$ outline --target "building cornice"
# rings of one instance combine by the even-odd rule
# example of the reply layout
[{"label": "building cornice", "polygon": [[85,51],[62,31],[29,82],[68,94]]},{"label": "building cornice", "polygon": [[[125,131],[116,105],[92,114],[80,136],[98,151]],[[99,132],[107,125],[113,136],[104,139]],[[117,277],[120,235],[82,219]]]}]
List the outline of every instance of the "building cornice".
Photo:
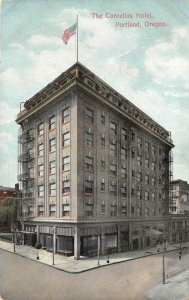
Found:
[{"label": "building cornice", "polygon": [[112,88],[97,76],[80,63],[77,63],[71,67],[43,89],[27,101],[25,103],[25,109],[18,114],[16,122],[20,124],[27,118],[31,116],[39,110],[55,99],[59,96],[68,92],[74,85],[78,86],[94,96],[92,97],[99,99],[105,104],[112,108],[135,124],[136,124],[165,143],[170,147],[174,147],[168,131],[166,130],[128,100]]}]

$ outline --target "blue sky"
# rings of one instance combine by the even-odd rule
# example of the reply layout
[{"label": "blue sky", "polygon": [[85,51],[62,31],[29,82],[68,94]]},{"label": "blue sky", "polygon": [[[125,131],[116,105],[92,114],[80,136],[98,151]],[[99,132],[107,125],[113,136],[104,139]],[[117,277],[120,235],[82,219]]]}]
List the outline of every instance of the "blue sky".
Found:
[{"label": "blue sky", "polygon": [[[76,60],[76,47],[75,36],[69,40],[68,45],[64,45],[61,38],[64,30],[75,23],[77,13],[79,17],[79,61],[118,91],[172,133],[175,146],[173,153],[174,157],[174,177],[189,181],[189,162],[188,158],[189,142],[189,57],[189,2],[185,0],[132,0],[118,0],[114,1],[104,0],[85,1],[63,0],[3,0],[1,4],[1,50],[0,83],[1,92],[0,99],[0,185],[12,186],[16,183],[17,167],[17,137],[18,127],[14,121],[19,109],[19,103],[28,99],[73,64]],[[124,23],[129,22],[135,23],[140,22],[140,28],[126,27],[116,27],[116,22]],[[125,13],[134,16],[131,18],[107,18],[105,14],[117,14]],[[136,13],[145,14],[151,13],[152,18],[136,18]],[[167,23],[164,27],[145,26],[145,22],[156,24]],[[102,14],[102,18],[93,18],[92,13]]]}]

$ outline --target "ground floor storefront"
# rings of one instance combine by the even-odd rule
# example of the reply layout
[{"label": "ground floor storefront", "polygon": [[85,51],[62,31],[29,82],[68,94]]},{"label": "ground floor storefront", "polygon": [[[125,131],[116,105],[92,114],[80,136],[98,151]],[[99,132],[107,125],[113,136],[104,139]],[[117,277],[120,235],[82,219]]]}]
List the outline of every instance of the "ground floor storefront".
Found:
[{"label": "ground floor storefront", "polygon": [[[52,223],[48,222],[44,223],[28,222],[23,222],[23,229],[22,229],[24,238],[23,243],[34,247],[37,241],[40,243],[42,248],[50,252],[54,251],[60,255],[73,256],[78,259],[82,256],[95,256],[99,254],[102,255],[110,253],[140,250],[146,249],[157,246],[157,251],[160,246],[165,247],[166,243],[174,242],[180,242],[181,232],[174,232],[169,229],[174,227],[170,222],[170,220],[166,220],[146,221],[141,221],[105,223],[88,224]],[[182,235],[185,240],[188,240],[188,235],[186,231]]]}]

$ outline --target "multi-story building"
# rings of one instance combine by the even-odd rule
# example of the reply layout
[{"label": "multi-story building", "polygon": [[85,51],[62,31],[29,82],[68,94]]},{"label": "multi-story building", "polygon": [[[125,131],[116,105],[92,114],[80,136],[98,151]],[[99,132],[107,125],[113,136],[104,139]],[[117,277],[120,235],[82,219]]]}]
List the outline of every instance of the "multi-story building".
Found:
[{"label": "multi-story building", "polygon": [[19,191],[19,187],[18,184],[15,184],[15,188],[0,186],[0,206],[4,200],[9,199],[17,198],[19,194],[18,195]]},{"label": "multi-story building", "polygon": [[180,179],[172,181],[171,182],[172,200],[172,202],[171,213],[176,214],[189,214],[189,185],[187,182]]},{"label": "multi-story building", "polygon": [[51,251],[53,242],[53,231],[56,236],[56,251],[79,258],[80,255],[94,255],[97,251],[97,245],[100,246],[101,253],[105,253],[110,247],[112,251],[123,251],[146,248],[155,245],[160,240],[168,238],[169,214],[169,186],[172,142],[170,137],[170,133],[80,63],[76,63],[24,104],[25,109],[18,114],[16,122],[21,125],[19,139],[20,151],[18,159],[20,163],[20,173],[18,177],[22,184],[23,197],[22,204],[22,222],[25,235],[25,243],[34,244],[38,237],[44,248]]}]

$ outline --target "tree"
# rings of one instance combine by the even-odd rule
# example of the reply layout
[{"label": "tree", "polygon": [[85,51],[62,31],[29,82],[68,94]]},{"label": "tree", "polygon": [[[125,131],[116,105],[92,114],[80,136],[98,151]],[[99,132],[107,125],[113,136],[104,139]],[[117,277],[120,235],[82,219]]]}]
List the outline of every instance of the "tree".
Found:
[{"label": "tree", "polygon": [[16,222],[17,220],[18,203],[18,199],[14,198],[5,198],[2,202],[1,206],[0,207],[0,227],[8,227],[10,228],[12,223]]}]

